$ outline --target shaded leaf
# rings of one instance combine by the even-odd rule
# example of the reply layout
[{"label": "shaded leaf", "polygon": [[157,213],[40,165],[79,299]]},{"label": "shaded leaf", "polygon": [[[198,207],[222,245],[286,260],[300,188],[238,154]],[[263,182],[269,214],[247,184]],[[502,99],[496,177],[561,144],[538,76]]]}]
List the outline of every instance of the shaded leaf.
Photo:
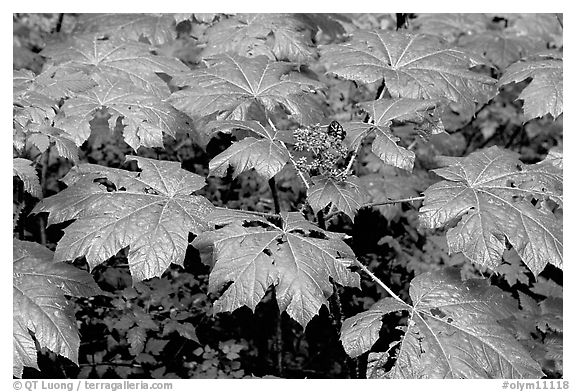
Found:
[{"label": "shaded leaf", "polygon": [[392,97],[440,100],[450,101],[458,103],[466,117],[470,117],[474,114],[475,102],[485,103],[496,94],[495,80],[485,75],[470,71],[471,67],[482,64],[483,60],[460,49],[447,48],[437,37],[382,30],[366,31],[361,30],[353,33],[351,40],[342,44],[321,47],[321,60],[326,66],[328,71],[344,78],[366,83],[373,83],[383,78]]},{"label": "shaded leaf", "polygon": [[292,16],[304,22],[308,27],[313,29],[313,36],[320,30],[324,34],[328,36],[331,41],[347,33],[342,24],[343,23],[352,23],[351,19],[346,14],[324,13],[299,13]]},{"label": "shaded leaf", "polygon": [[232,144],[230,147],[212,159],[209,164],[210,171],[210,175],[218,176],[222,177],[226,175],[228,166],[232,166],[235,169],[232,175],[234,179],[241,173],[248,170],[253,169],[267,180],[273,177],[283,168],[290,158],[289,152],[283,143],[277,139],[277,131],[264,127],[258,121],[220,121],[215,124],[212,129],[214,131],[230,131],[233,129],[240,129],[250,131],[252,135],[258,136],[257,138],[250,136]]},{"label": "shaded leaf", "polygon": [[136,87],[151,93],[161,99],[167,98],[170,93],[168,86],[157,74],[162,73],[173,76],[189,70],[183,63],[176,59],[152,54],[150,45],[141,43],[116,39],[101,39],[99,34],[89,34],[80,36],[76,36],[64,42],[47,45],[40,54],[53,60],[55,67],[69,73],[82,72],[90,76],[98,75],[103,79],[115,77],[125,80],[126,84],[131,83]]},{"label": "shaded leaf", "polygon": [[549,60],[522,61],[513,64],[507,68],[504,74],[498,82],[498,87],[514,82],[519,82],[528,78],[532,78],[532,80],[526,88],[521,93],[518,98],[524,101],[524,112],[528,119],[544,116],[549,113],[555,118],[559,116],[563,111],[563,60]]},{"label": "shaded leaf", "polygon": [[[396,361],[390,371],[385,371],[383,361],[369,358],[367,378],[539,378],[544,375],[539,366],[522,346],[499,322],[510,317],[514,308],[502,291],[488,284],[486,280],[476,279],[461,281],[459,269],[445,269],[440,271],[422,274],[413,279],[410,285],[410,296],[413,303],[400,345],[395,352]],[[391,311],[402,309],[408,305],[393,299],[387,299],[386,306],[378,305],[381,310],[381,316]],[[382,359],[387,359],[379,353],[374,354]]]},{"label": "shaded leaf", "polygon": [[310,32],[306,24],[289,14],[237,14],[210,26],[205,32],[201,40],[206,46],[202,53],[203,59],[230,52],[249,57],[262,55],[272,60],[285,60],[298,63],[307,63],[315,57],[315,48],[312,42]]},{"label": "shaded leaf", "polygon": [[451,42],[455,41],[461,36],[475,36],[486,31],[490,20],[485,14],[477,13],[425,13],[417,15],[412,24],[414,29],[423,33],[439,36]]},{"label": "shaded leaf", "polygon": [[382,326],[382,317],[386,314],[398,311],[407,310],[411,310],[411,306],[391,298],[384,298],[376,303],[367,311],[358,314],[344,320],[340,333],[340,339],[345,351],[350,357],[355,358],[369,350],[375,344],[379,337],[379,332]]},{"label": "shaded leaf", "polygon": [[352,122],[344,125],[347,132],[347,142],[354,150],[368,134],[374,133],[375,138],[372,144],[372,151],[385,163],[405,170],[412,171],[415,159],[415,153],[397,144],[400,139],[391,132],[392,121],[403,122],[414,122],[418,124],[424,124],[433,120],[442,127],[440,119],[433,119],[427,111],[435,107],[435,101],[417,99],[397,98],[395,99],[382,99],[358,104],[363,110],[369,114],[373,121],[373,125],[360,122]]},{"label": "shaded leaf", "polygon": [[427,228],[439,228],[458,221],[456,227],[448,229],[447,238],[450,252],[461,252],[471,260],[481,265],[494,269],[500,265],[508,240],[534,275],[539,274],[549,262],[562,269],[562,222],[546,208],[532,205],[532,199],[561,201],[562,195],[561,171],[557,170],[537,170],[540,164],[523,166],[514,153],[495,147],[475,152],[464,158],[445,157],[439,162],[445,167],[433,171],[445,179],[429,187],[424,193],[425,197],[423,206],[420,210],[420,220]]},{"label": "shaded leaf", "polygon": [[533,37],[523,36],[508,32],[486,31],[480,34],[475,34],[463,37],[459,41],[459,46],[465,48],[478,55],[486,57],[493,64],[501,70],[503,70],[511,64],[536,51],[546,49],[546,46],[540,41],[534,40]]},{"label": "shaded leaf", "polygon": [[79,93],[73,98],[67,100],[62,107],[64,114],[57,119],[55,125],[67,132],[77,145],[81,145],[91,134],[90,122],[101,109],[106,108],[111,115],[108,121],[111,129],[115,128],[117,119],[121,116],[124,127],[123,135],[126,143],[136,150],[140,147],[163,147],[163,132],[175,138],[176,132],[186,132],[191,130],[192,119],[180,112],[164,101],[138,88],[122,79],[112,78],[104,78],[99,81],[99,86],[87,92]]},{"label": "shaded leaf", "polygon": [[29,193],[33,196],[37,198],[42,198],[42,188],[33,162],[29,160],[22,158],[13,158],[13,174],[19,177],[22,181],[24,185],[24,190]]},{"label": "shaded leaf", "polygon": [[66,299],[65,295],[78,297],[97,295],[101,293],[90,274],[69,264],[53,262],[52,252],[38,244],[14,239],[13,290],[13,334],[14,354],[13,375],[20,378],[25,365],[38,369],[35,339],[39,345],[67,358],[77,364],[78,360],[79,337],[72,303]]},{"label": "shaded leaf", "polygon": [[363,185],[356,176],[351,176],[343,181],[337,181],[331,178],[322,176],[317,176],[312,178],[313,185],[307,190],[307,201],[315,213],[321,210],[330,204],[347,215],[353,220],[356,213],[361,206],[367,201],[368,195]]},{"label": "shaded leaf", "polygon": [[[212,206],[204,197],[192,196],[193,192],[203,187],[205,183],[203,178],[180,168],[180,163],[128,156],[126,161],[136,161],[142,172],[132,172],[83,163],[75,168],[62,180],[69,186],[64,191],[45,199],[34,208],[33,213],[49,212],[48,225],[72,220],[76,220],[64,230],[64,235],[56,248],[55,259],[59,261],[70,260],[84,256],[92,268],[113,256],[122,249],[129,246],[128,261],[134,282],[156,276],[160,276],[171,263],[182,264],[188,243],[188,232],[198,233],[211,227],[205,218]],[[114,189],[109,190],[97,179],[106,179]]]},{"label": "shaded leaf", "polygon": [[147,334],[146,329],[139,326],[135,326],[128,330],[126,337],[129,344],[129,351],[131,355],[135,356],[139,354],[143,351],[146,341]]},{"label": "shaded leaf", "polygon": [[172,15],[131,14],[125,13],[102,14],[88,13],[90,14],[81,14],[75,28],[75,34],[92,33],[99,33],[111,38],[120,38],[120,39],[137,41],[142,37],[146,38],[152,45],[161,45],[176,38],[175,20]]},{"label": "shaded leaf", "polygon": [[281,106],[301,124],[312,124],[320,122],[322,111],[307,95],[324,86],[318,82],[294,72],[294,65],[286,62],[272,62],[262,56],[254,58],[246,58],[233,55],[222,55],[224,56],[206,60],[207,68],[193,70],[184,75],[175,77],[173,81],[176,85],[188,87],[172,94],[170,101],[176,107],[194,118],[217,114],[219,119],[242,120],[249,120],[247,113],[252,105],[260,104],[270,112]]},{"label": "shaded leaf", "polygon": [[[276,299],[281,311],[286,311],[295,320],[304,327],[317,314],[322,305],[327,305],[326,299],[331,295],[333,289],[329,277],[341,285],[359,287],[359,276],[348,269],[354,257],[352,250],[333,234],[325,232],[306,220],[299,213],[282,213],[282,227],[264,224],[248,228],[238,223],[232,223],[216,230],[202,233],[191,243],[205,255],[204,249],[213,249],[212,257],[202,260],[207,264],[214,265],[209,280],[209,291],[216,292],[230,283],[222,295],[214,304],[215,312],[232,311],[244,305],[254,310],[270,286],[274,286],[276,290]],[[309,235],[313,232],[323,234],[324,238]]]}]

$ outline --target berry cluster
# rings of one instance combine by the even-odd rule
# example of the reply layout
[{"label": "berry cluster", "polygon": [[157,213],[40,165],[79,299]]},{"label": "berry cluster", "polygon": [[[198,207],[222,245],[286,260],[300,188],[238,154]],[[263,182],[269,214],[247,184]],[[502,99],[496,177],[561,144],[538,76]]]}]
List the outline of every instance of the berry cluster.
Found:
[{"label": "berry cluster", "polygon": [[307,128],[299,128],[294,131],[294,136],[296,140],[295,147],[295,151],[306,151],[311,153],[309,157],[303,156],[295,160],[296,166],[298,170],[308,173],[310,176],[323,175],[327,176],[337,181],[342,181],[346,179],[347,175],[345,167],[345,163],[348,151],[346,145],[342,142],[345,136],[345,132],[339,123],[333,121],[328,127],[328,131],[324,131],[318,125]]}]

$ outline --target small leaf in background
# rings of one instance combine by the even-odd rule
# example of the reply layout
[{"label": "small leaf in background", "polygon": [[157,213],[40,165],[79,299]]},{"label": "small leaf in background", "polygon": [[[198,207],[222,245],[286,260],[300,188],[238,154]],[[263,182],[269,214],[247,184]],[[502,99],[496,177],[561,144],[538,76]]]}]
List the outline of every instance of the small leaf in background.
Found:
[{"label": "small leaf in background", "polygon": [[182,62],[174,58],[160,56],[153,54],[149,45],[143,43],[113,38],[101,40],[102,34],[94,33],[83,35],[78,35],[63,42],[57,42],[47,45],[40,54],[53,60],[55,68],[71,74],[81,72],[91,76],[98,76],[102,78],[117,78],[125,81],[127,86],[131,84],[161,99],[167,98],[170,93],[168,86],[157,74],[162,73],[173,76],[190,70]]},{"label": "small leaf in background", "polygon": [[227,54],[206,60],[207,68],[196,69],[182,75],[174,77],[173,84],[186,87],[173,93],[169,101],[178,109],[194,118],[217,114],[219,119],[240,120],[249,120],[247,114],[251,106],[257,103],[272,112],[280,106],[297,121],[302,124],[315,124],[323,118],[320,106],[313,102],[307,95],[323,87],[321,83],[295,72],[293,64],[285,62],[273,62],[262,56],[251,58],[240,57],[236,55]]},{"label": "small leaf in background", "polygon": [[33,196],[37,198],[42,198],[42,188],[33,162],[29,160],[22,158],[13,158],[13,175],[18,176],[22,181],[24,185],[24,190],[29,193]]},{"label": "small leaf in background", "polygon": [[101,14],[92,13],[88,14],[82,14],[76,26],[74,34],[88,34],[99,33],[111,38],[118,38],[129,41],[137,41],[142,37],[146,38],[152,45],[161,45],[171,41],[176,37],[175,20],[172,14],[161,15],[120,13],[110,14]]},{"label": "small leaf in background", "polygon": [[80,341],[73,306],[65,296],[86,297],[102,294],[90,274],[71,265],[54,261],[52,252],[38,244],[13,239],[13,335],[14,353],[13,373],[15,377],[21,377],[24,366],[28,366],[38,369],[35,339],[39,345],[67,358],[77,364]]},{"label": "small leaf in background", "polygon": [[561,169],[542,162],[534,165],[523,165],[514,153],[495,147],[475,152],[464,158],[444,157],[440,162],[444,167],[433,171],[445,179],[431,186],[426,190],[424,203],[420,210],[420,220],[426,228],[439,228],[458,221],[456,227],[448,229],[447,236],[450,252],[461,252],[472,261],[493,269],[500,266],[507,239],[534,275],[538,275],[549,262],[562,269],[562,222],[547,208],[538,208],[531,203],[533,198],[543,201],[552,200],[557,203],[562,203],[562,180]]},{"label": "small leaf in background", "polygon": [[242,56],[251,57],[262,55],[272,60],[284,60],[297,63],[307,63],[315,57],[316,48],[312,43],[311,34],[306,25],[294,15],[286,14],[236,14],[220,21],[220,22],[209,27],[200,41],[206,44],[201,57],[207,58],[231,52]]},{"label": "small leaf in background", "polygon": [[[90,266],[94,267],[113,256],[122,249],[129,246],[128,261],[134,282],[161,275],[171,263],[182,264],[188,243],[188,232],[198,233],[210,228],[205,218],[213,206],[203,197],[191,194],[205,185],[204,178],[182,169],[179,162],[160,161],[128,155],[127,160],[137,162],[142,172],[132,172],[84,163],[74,168],[63,180],[69,188],[45,200],[34,208],[33,213],[49,212],[48,225],[71,220],[75,220],[66,230],[56,249],[55,259],[59,261],[73,260],[84,255]],[[110,191],[94,180],[105,178],[116,188]]]},{"label": "small leaf in background", "polygon": [[[375,304],[373,308],[356,316],[353,320],[344,324],[342,340],[345,348],[355,355],[359,355],[369,349],[369,345],[374,343],[381,323],[380,318],[388,313],[400,310],[409,310],[409,316],[400,345],[394,352],[395,363],[389,371],[384,370],[389,356],[374,352],[369,355],[367,378],[539,378],[543,376],[539,366],[500,322],[511,316],[514,308],[505,293],[481,279],[461,280],[458,269],[445,269],[439,271],[422,274],[413,279],[410,285],[411,306],[392,298],[387,298]],[[362,330],[366,334],[358,338]]]}]

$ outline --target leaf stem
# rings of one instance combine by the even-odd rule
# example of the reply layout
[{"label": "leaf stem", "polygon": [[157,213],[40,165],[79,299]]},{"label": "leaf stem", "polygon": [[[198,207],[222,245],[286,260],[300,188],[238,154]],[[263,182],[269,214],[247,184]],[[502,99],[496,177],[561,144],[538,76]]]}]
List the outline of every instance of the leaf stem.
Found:
[{"label": "leaf stem", "polygon": [[[288,153],[289,158],[291,163],[292,164],[299,175],[305,186],[307,190],[308,188],[309,190],[310,186],[304,175],[298,168],[298,167],[295,162],[292,155],[286,146],[284,142],[280,141],[280,144],[285,148]],[[268,121],[274,131],[277,132],[277,130],[275,126],[272,121],[268,117]]]},{"label": "leaf stem", "polygon": [[[369,208],[383,205],[387,205],[400,203],[407,202],[411,202],[424,200],[425,198],[424,196],[420,196],[418,197],[405,198],[403,199],[389,200],[381,202],[368,203],[361,206],[360,208]],[[343,212],[341,211],[336,211],[329,214],[324,219],[328,220],[338,213]]]},{"label": "leaf stem", "polygon": [[279,198],[275,180],[274,177],[273,177],[268,180],[269,187],[270,187],[274,203],[275,213],[279,215],[281,211]]},{"label": "leaf stem", "polygon": [[395,299],[401,302],[406,303],[402,299],[395,294],[390,288],[377,277],[365,266],[359,261],[355,258],[355,264],[359,266],[367,275],[369,275],[372,280],[379,285],[391,296]]}]

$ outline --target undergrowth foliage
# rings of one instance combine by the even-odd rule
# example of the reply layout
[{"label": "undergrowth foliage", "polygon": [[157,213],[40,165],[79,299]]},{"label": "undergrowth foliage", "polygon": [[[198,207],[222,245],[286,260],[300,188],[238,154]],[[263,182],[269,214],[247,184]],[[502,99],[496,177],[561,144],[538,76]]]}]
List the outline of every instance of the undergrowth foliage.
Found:
[{"label": "undergrowth foliage", "polygon": [[[282,326],[290,319],[304,329],[326,309],[348,359],[349,376],[376,378],[536,378],[562,375],[562,213],[563,209],[562,136],[562,16],[553,14],[467,15],[420,14],[350,15],[322,14],[268,15],[188,14],[151,15],[88,15],[63,15],[47,42],[37,41],[40,59],[28,66],[20,56],[15,64],[13,88],[14,214],[14,376],[22,377],[26,367],[38,368],[38,350],[48,350],[77,364],[80,339],[72,301],[85,306],[100,297],[118,312],[95,323],[115,341],[123,341],[135,369],[115,372],[121,376],[180,377],[246,377],[238,358],[255,354],[246,340],[232,340],[209,346],[195,330],[206,318],[247,307],[257,314],[271,300],[279,310],[274,341],[275,375],[283,376]],[[175,273],[181,291],[186,280],[197,291],[162,302],[167,289],[154,281],[184,264],[190,252],[197,252],[208,270],[207,285],[201,285],[201,273]],[[150,367],[171,339],[192,342],[185,375]],[[397,234],[379,238],[376,253],[366,253],[351,227],[368,214]],[[122,295],[95,282],[98,269],[116,258],[125,259]],[[379,297],[350,314],[340,298],[377,285]],[[254,203],[242,198],[234,205],[226,202],[238,180],[264,190]],[[92,362],[78,377],[109,377],[108,367]],[[393,265],[400,266],[407,280],[394,283]],[[534,152],[518,146],[525,139],[540,146]],[[15,21],[34,24],[34,16],[15,15]],[[381,340],[385,328],[395,340]]]}]

